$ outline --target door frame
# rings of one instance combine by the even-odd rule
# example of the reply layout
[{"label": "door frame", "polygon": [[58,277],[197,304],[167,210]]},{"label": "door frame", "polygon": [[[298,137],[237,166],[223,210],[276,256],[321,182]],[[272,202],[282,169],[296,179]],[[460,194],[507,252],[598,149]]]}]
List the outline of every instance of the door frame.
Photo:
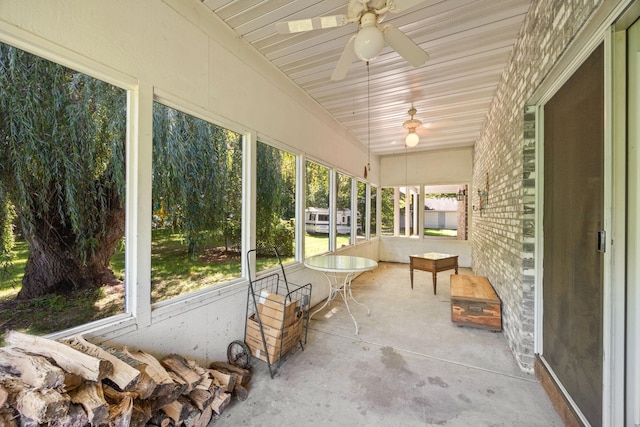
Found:
[{"label": "door frame", "polygon": [[[605,82],[604,187],[604,228],[607,234],[607,250],[603,256],[603,400],[602,405],[603,425],[625,425],[625,362],[626,258],[626,136],[626,108],[622,113],[621,82],[625,76],[620,74],[621,29],[614,25],[628,18],[629,13],[637,9],[640,0],[622,0],[617,2],[604,2],[583,28],[528,103],[527,110],[536,112],[536,145],[535,272],[535,325],[534,350],[536,354],[543,355],[543,250],[544,148],[544,118],[543,107],[574,73],[599,44],[604,42],[605,54],[604,74]],[[561,391],[580,419],[585,425],[589,424],[548,365],[541,358]],[[640,385],[636,385],[635,395],[627,396],[628,402],[637,402]]]},{"label": "door frame", "polygon": [[614,45],[613,53],[614,69],[619,78],[614,79],[614,131],[615,139],[622,141],[615,146],[619,149],[620,168],[625,175],[626,188],[616,188],[615,198],[621,202],[615,206],[623,206],[618,215],[626,221],[624,227],[620,225],[619,234],[625,244],[624,259],[616,259],[626,276],[626,303],[626,360],[631,362],[627,363],[625,375],[626,385],[625,418],[627,425],[640,426],[640,368],[637,362],[640,358],[640,285],[640,221],[638,217],[640,213],[640,198],[637,194],[640,190],[640,136],[638,125],[640,118],[640,78],[637,73],[640,66],[640,41],[636,41],[634,83],[635,87],[627,86],[630,66],[628,59],[634,54],[629,52],[627,34],[632,25],[640,26],[640,0],[635,0],[615,24],[612,30]]}]

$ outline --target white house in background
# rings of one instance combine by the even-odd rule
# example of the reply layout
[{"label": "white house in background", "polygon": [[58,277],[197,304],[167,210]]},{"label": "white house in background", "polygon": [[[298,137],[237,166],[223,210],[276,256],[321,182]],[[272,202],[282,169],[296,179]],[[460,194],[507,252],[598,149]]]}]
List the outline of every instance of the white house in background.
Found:
[{"label": "white house in background", "polygon": [[449,229],[453,230],[457,229],[458,203],[457,198],[424,198],[424,229]]}]

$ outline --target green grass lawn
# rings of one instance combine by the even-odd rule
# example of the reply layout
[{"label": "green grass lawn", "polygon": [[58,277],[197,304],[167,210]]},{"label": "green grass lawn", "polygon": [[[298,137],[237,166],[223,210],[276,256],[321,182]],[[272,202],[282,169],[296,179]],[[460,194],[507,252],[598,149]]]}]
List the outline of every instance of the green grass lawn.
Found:
[{"label": "green grass lawn", "polygon": [[424,235],[427,236],[451,237],[457,237],[457,230],[453,229],[454,230],[448,229],[425,229],[424,231]]},{"label": "green grass lawn", "polygon": [[[29,250],[24,241],[17,241],[14,250],[14,262],[7,278],[0,281],[0,334],[9,329],[41,335],[69,328],[124,312],[124,284],[106,286],[98,288],[77,290],[69,295],[50,295],[26,301],[15,300],[20,288]],[[241,267],[241,254],[211,245],[192,258],[187,257],[186,247],[180,235],[155,230],[152,239],[152,292],[151,299],[154,303],[240,277]],[[327,253],[329,246],[329,238],[325,235],[306,235],[305,240],[306,256]],[[112,256],[111,265],[116,278],[124,282],[125,263],[123,246]],[[257,257],[257,272],[277,266],[277,259],[273,257]],[[338,236],[338,246],[349,243],[349,236]],[[294,257],[282,258],[283,265],[292,262]]]}]

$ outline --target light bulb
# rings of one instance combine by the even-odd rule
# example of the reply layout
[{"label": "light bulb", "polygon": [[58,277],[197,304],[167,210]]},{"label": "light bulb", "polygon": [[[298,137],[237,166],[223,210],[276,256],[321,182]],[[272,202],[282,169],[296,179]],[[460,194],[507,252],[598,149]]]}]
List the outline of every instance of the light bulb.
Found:
[{"label": "light bulb", "polygon": [[419,142],[419,136],[414,132],[409,132],[406,138],[405,142],[408,147],[415,147]]},{"label": "light bulb", "polygon": [[376,58],[380,53],[384,47],[384,38],[382,32],[375,26],[369,26],[361,29],[356,36],[354,43],[354,52],[358,58],[364,61],[368,61]]}]

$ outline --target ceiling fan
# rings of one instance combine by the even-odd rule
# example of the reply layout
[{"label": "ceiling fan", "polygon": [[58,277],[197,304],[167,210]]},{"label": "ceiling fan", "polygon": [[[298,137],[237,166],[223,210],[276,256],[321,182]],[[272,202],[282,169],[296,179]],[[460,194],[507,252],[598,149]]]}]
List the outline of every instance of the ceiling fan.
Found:
[{"label": "ceiling fan", "polygon": [[342,80],[346,75],[355,56],[366,62],[376,58],[384,47],[385,42],[395,50],[414,67],[422,65],[430,56],[401,31],[391,24],[380,25],[387,12],[397,13],[423,2],[427,0],[348,0],[347,15],[336,15],[276,23],[276,31],[281,34],[285,34],[339,27],[352,23],[358,23],[359,29],[357,33],[351,37],[339,60],[337,65],[332,74],[331,80]]}]

